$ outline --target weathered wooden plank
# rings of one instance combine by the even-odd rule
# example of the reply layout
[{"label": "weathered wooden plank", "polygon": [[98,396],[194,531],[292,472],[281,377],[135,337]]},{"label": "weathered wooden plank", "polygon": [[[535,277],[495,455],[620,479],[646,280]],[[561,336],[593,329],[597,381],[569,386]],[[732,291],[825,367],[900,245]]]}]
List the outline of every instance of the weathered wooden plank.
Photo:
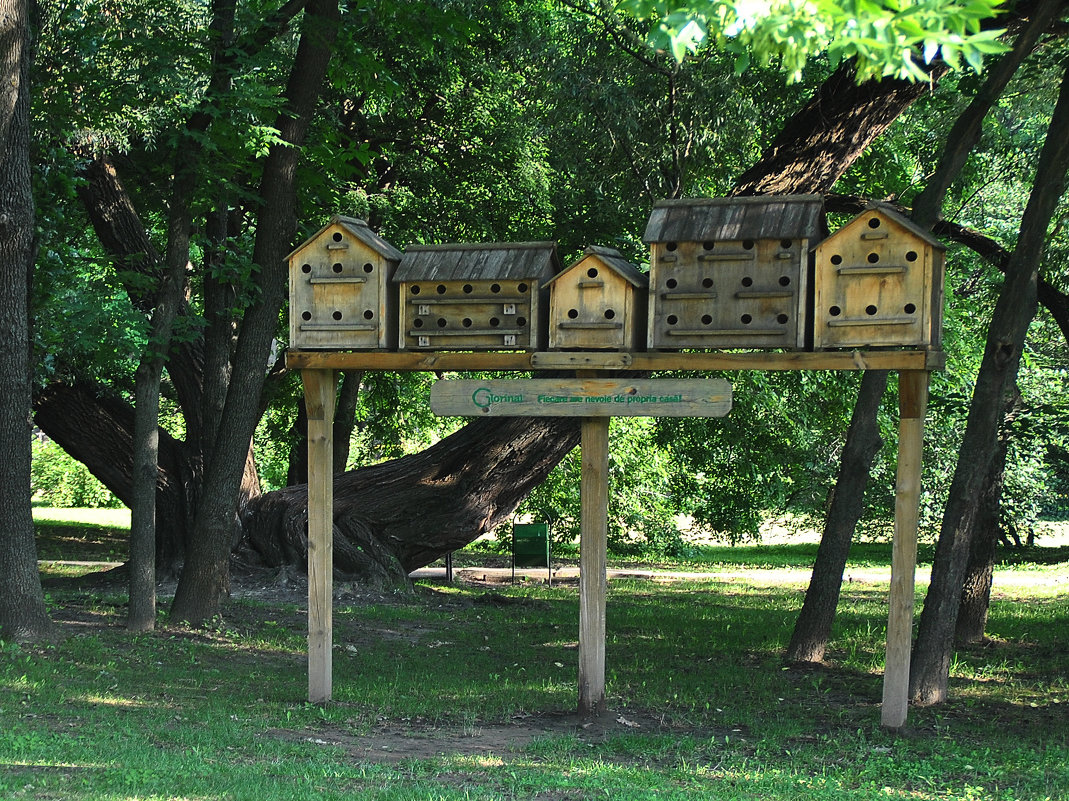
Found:
[{"label": "weathered wooden plank", "polygon": [[908,690],[912,633],[922,450],[925,411],[927,402],[929,375],[923,371],[909,371],[901,373],[899,381],[900,407],[899,447],[891,578],[881,721],[885,727],[898,728],[906,723],[908,704]]},{"label": "weathered wooden plank", "polygon": [[336,374],[329,370],[303,370],[302,374],[305,390],[308,424],[309,481],[308,486],[308,694],[310,703],[330,700],[332,693],[332,591],[333,561],[332,547],[333,477],[333,422],[336,394]]},{"label": "weathered wooden plank", "polygon": [[728,414],[731,406],[731,385],[722,379],[663,379],[627,380],[588,378],[578,379],[535,379],[453,380],[439,381],[432,386],[430,402],[432,411],[442,416],[544,416],[567,417],[654,416],[671,417],[719,417]]},{"label": "weathered wooden plank", "polygon": [[810,352],[760,352],[734,353],[715,351],[682,353],[673,351],[636,353],[573,352],[409,352],[359,351],[347,352],[292,349],[287,354],[287,364],[291,369],[376,370],[409,371],[553,370],[571,367],[598,370],[617,370],[626,367],[636,371],[667,370],[713,371],[754,370],[941,370],[945,368],[945,354],[938,350],[853,350]]},{"label": "weathered wooden plank", "polygon": [[607,578],[606,571],[608,485],[608,418],[584,418],[581,431],[581,488],[579,667],[579,689],[578,709],[581,715],[600,715],[605,709],[605,659]]}]

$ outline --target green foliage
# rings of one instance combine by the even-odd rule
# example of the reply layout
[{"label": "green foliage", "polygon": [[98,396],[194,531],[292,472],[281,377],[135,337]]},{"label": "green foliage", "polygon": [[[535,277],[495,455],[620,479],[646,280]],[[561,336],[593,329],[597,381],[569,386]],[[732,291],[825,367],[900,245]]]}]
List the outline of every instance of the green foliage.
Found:
[{"label": "green foliage", "polygon": [[740,74],[753,62],[764,64],[776,61],[792,83],[800,80],[809,61],[824,53],[833,65],[856,58],[858,79],[890,77],[926,81],[928,77],[922,66],[939,57],[954,69],[962,69],[962,59],[974,72],[981,72],[984,56],[1002,52],[1007,48],[997,41],[1003,30],[982,30],[981,25],[994,17],[1003,0],[922,0],[779,0],[762,4],[735,0],[699,0],[683,3],[666,0],[621,0],[616,7],[640,18],[653,20],[648,42],[654,47],[669,50],[678,62],[705,42],[732,54]]},{"label": "green foliage", "polygon": [[[669,453],[655,445],[656,426],[652,418],[612,418],[610,426],[608,526],[608,549],[611,554],[674,557],[684,556],[690,550],[681,533],[677,515],[676,499],[668,492],[674,468]],[[576,448],[553,470],[545,482],[534,490],[518,509],[518,515],[530,514],[534,520],[549,522],[553,538],[558,544],[567,547],[577,542],[580,532],[580,511],[581,453]]]},{"label": "green foliage", "polygon": [[671,489],[678,512],[691,515],[696,526],[707,533],[733,541],[757,537],[761,525],[768,516],[791,512],[802,517],[820,514],[838,467],[838,458],[851,410],[856,376],[810,372],[774,373],[746,372],[727,375],[733,386],[733,411],[723,419],[659,419],[657,444],[667,451],[674,466]]},{"label": "green foliage", "polygon": [[51,440],[40,441],[35,438],[33,442],[33,457],[31,467],[31,492],[34,498],[45,505],[66,508],[120,508],[122,504],[101,482],[91,475],[85,466],[70,456]]}]

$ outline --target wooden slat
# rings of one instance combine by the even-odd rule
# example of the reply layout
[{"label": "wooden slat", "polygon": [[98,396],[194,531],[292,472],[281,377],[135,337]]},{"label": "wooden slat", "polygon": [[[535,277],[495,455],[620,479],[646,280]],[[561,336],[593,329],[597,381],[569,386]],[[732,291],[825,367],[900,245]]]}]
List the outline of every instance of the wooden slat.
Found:
[{"label": "wooden slat", "polygon": [[588,418],[583,420],[581,433],[581,501],[579,658],[579,713],[586,716],[599,715],[605,711],[605,678],[607,514],[608,498],[608,418]]},{"label": "wooden slat", "polygon": [[336,391],[336,374],[329,370],[303,370],[302,377],[304,384],[308,423],[308,694],[310,703],[329,701],[332,694],[332,575],[333,449],[332,436]]},{"label": "wooden slat", "polygon": [[908,691],[912,634],[922,451],[923,445],[924,416],[927,402],[929,375],[923,371],[908,371],[901,374],[899,380],[900,411],[898,467],[896,484],[895,515],[885,666],[881,719],[883,726],[898,729],[906,723],[908,704]]},{"label": "wooden slat", "polygon": [[[730,353],[721,351],[695,352],[657,352],[614,354],[591,352],[558,353],[554,352],[471,352],[371,351],[350,352],[291,350],[287,352],[287,365],[292,369],[357,369],[403,371],[456,371],[558,369],[581,366],[591,369],[617,370],[626,365],[637,371],[663,370],[721,371],[744,370],[943,370],[946,356],[940,351],[911,350],[907,351],[875,351],[769,352]],[[620,364],[623,357],[630,357],[629,364]]]}]

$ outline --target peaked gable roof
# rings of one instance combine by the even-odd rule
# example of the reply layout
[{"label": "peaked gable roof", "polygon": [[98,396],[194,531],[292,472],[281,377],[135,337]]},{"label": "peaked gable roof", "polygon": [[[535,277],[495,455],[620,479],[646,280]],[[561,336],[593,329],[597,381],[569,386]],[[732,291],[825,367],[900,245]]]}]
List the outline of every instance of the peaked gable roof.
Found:
[{"label": "peaked gable roof", "polygon": [[888,204],[873,201],[865,205],[865,210],[844,225],[827,239],[832,239],[840,233],[860,222],[866,215],[875,212],[881,214],[893,222],[924,241],[931,246],[940,250],[946,250],[945,244],[937,238],[929,231],[922,228]]},{"label": "peaked gable roof", "polygon": [[715,241],[751,239],[807,239],[813,242],[823,237],[823,198],[819,195],[764,195],[742,197],[685,199],[660,201],[654,205],[643,239],[647,243],[678,241]]},{"label": "peaked gable roof", "polygon": [[584,255],[546,282],[542,287],[547,287],[559,278],[570,272],[584,262],[591,256],[599,257],[603,263],[629,283],[638,288],[644,288],[648,286],[649,280],[648,276],[640,271],[632,264],[624,258],[618,250],[612,248],[596,246],[589,246],[584,250]]},{"label": "peaked gable roof", "polygon": [[334,215],[328,223],[307,239],[287,256],[287,259],[291,258],[297,253],[320,238],[323,233],[334,226],[339,225],[361,242],[388,260],[400,261],[403,254],[386,240],[370,229],[366,221],[361,219],[342,215]]},{"label": "peaked gable roof", "polygon": [[561,270],[554,241],[543,242],[416,245],[407,248],[394,276],[395,282],[407,282],[419,280],[480,280],[503,279],[510,280],[541,279]]}]

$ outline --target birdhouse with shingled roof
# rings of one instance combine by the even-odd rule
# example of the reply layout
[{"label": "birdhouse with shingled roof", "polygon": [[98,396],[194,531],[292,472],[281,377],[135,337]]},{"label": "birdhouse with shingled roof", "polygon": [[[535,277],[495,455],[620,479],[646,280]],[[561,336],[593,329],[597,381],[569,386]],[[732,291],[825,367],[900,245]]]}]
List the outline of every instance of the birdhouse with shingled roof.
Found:
[{"label": "birdhouse with shingled roof", "polygon": [[823,200],[818,195],[669,200],[655,204],[643,238],[651,247],[648,341],[649,349],[805,348],[806,344],[806,300],[810,246],[823,235]]},{"label": "birdhouse with shingled roof", "polygon": [[540,350],[544,348],[549,293],[541,287],[561,268],[554,241],[518,243],[456,244],[413,246],[407,248],[394,278],[399,287],[400,313],[399,345],[402,350]]},{"label": "birdhouse with shingled roof", "polygon": [[945,248],[938,240],[887,206],[872,203],[866,210],[815,247],[814,314],[814,348],[888,346],[940,347],[941,339]]},{"label": "birdhouse with shingled roof", "polygon": [[587,248],[583,256],[544,285],[550,289],[548,345],[551,350],[575,349],[637,351],[645,349],[648,278],[613,248],[591,246]]},{"label": "birdhouse with shingled roof", "polygon": [[396,339],[396,297],[390,282],[402,254],[388,242],[370,229],[364,220],[338,215],[289,255],[290,301],[290,347],[305,349],[391,349]]}]

